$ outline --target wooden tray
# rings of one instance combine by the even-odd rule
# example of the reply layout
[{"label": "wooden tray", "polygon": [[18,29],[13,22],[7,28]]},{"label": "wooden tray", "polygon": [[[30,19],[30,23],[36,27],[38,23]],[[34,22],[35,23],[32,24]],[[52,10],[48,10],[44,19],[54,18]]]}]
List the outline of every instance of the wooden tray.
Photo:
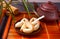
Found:
[{"label": "wooden tray", "polygon": [[[11,25],[8,33],[8,29],[9,27],[6,27],[7,29],[5,31],[2,38],[5,39],[7,38],[7,39],[60,39],[60,30],[59,30],[59,27],[56,21],[54,23],[44,23],[44,22],[41,22],[41,25],[42,25],[42,30],[39,33],[33,36],[23,36],[23,35],[20,35],[16,31],[14,27],[14,21],[12,20],[11,26]],[[27,13],[20,13],[19,15],[15,16],[16,21],[18,21],[19,19],[23,17],[30,17],[27,15]],[[10,19],[6,26],[9,26]],[[32,13],[32,16],[34,16],[37,17]],[[11,17],[10,18],[11,19]],[[59,23],[60,24],[60,23]],[[6,34],[5,33],[6,33]],[[5,34],[5,35],[4,35]]]}]

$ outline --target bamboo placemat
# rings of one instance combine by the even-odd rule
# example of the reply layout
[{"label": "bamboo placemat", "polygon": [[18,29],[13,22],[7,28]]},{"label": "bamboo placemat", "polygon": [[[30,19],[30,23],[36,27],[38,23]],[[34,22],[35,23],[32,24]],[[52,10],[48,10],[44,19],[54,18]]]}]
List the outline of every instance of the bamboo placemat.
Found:
[{"label": "bamboo placemat", "polygon": [[[15,24],[13,20],[12,21],[11,26],[9,32],[7,36],[7,39],[60,39],[60,32],[59,27],[57,23],[58,22],[51,23],[47,23],[41,22],[42,28],[42,30],[37,34],[33,36],[27,36],[19,35],[16,31],[14,27],[14,23]],[[17,21],[23,17],[30,17],[26,15],[28,14],[21,13],[23,14],[20,14],[14,18],[16,18],[16,22]],[[31,15],[36,16],[34,14]]]}]

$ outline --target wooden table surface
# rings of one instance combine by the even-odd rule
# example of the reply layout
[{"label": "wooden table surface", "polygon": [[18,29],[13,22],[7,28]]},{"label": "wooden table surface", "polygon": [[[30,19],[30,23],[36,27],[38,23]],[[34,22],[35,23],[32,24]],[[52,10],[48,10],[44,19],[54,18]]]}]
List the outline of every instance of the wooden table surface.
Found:
[{"label": "wooden table surface", "polygon": [[[27,36],[19,35],[16,31],[14,27],[14,23],[15,24],[13,20],[12,21],[8,34],[7,32],[7,35],[4,36],[4,33],[2,38],[5,39],[7,38],[8,39],[60,39],[60,26],[59,28],[60,24],[60,22],[58,26],[57,22],[51,23],[47,23],[41,22],[42,27],[41,31],[37,34],[33,36]],[[15,16],[16,21],[17,21],[22,18],[24,17],[28,17],[26,18],[30,17],[26,15],[28,14],[21,13],[23,14],[19,14],[18,16]],[[35,16],[34,13],[33,16]],[[11,17],[10,16],[10,18],[11,18]],[[8,24],[8,23],[7,22],[7,24]],[[7,28],[8,28],[8,27],[7,26]],[[6,28],[6,30],[7,30],[7,29]]]}]

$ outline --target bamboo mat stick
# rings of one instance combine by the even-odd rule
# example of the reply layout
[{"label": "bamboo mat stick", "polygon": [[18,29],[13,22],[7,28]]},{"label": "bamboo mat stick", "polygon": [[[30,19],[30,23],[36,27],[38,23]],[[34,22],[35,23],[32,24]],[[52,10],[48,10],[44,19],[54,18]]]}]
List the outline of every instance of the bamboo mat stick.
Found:
[{"label": "bamboo mat stick", "polygon": [[0,20],[0,24],[2,20],[2,19],[6,13],[6,9],[4,8],[3,7],[2,14]]},{"label": "bamboo mat stick", "polygon": [[44,22],[46,31],[47,35],[47,38],[50,39],[50,37],[46,24]]},{"label": "bamboo mat stick", "polygon": [[58,23],[59,31],[60,29],[60,21],[59,19]]},{"label": "bamboo mat stick", "polygon": [[2,39],[6,39],[7,37],[8,31],[10,26],[11,20],[12,19],[11,15],[10,15],[7,22],[5,29],[3,34]]}]

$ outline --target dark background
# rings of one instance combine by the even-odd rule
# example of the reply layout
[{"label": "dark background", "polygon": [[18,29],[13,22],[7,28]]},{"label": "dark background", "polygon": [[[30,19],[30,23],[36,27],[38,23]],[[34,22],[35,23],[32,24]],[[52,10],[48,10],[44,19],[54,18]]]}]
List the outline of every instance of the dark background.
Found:
[{"label": "dark background", "polygon": [[[22,3],[20,2],[13,3],[12,1],[12,5],[18,8],[20,12],[25,11]],[[54,3],[57,7],[60,11],[60,3]],[[42,3],[37,3],[39,5]],[[34,3],[29,2],[32,4]],[[31,12],[31,9],[30,10]]]}]

